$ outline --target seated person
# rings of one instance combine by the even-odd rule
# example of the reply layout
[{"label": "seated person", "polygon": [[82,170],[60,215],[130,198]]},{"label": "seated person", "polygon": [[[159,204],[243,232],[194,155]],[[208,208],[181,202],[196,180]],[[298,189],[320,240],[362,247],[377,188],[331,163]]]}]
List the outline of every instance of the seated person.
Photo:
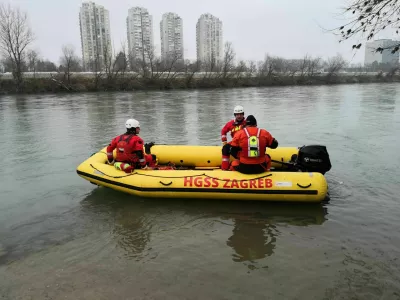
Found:
[{"label": "seated person", "polygon": [[[140,129],[140,125],[138,121],[134,119],[128,119],[125,124],[127,131],[123,134],[114,138],[111,142],[107,148],[107,158],[109,163],[114,165],[118,170],[122,170],[126,172],[126,173],[130,173],[139,168],[143,169],[147,168],[146,161],[143,149],[144,143],[141,137],[138,136]],[[116,149],[116,159],[114,164],[113,158],[113,150]]]},{"label": "seated person", "polygon": [[271,162],[271,158],[266,153],[266,147],[274,149],[278,147],[278,141],[266,130],[257,127],[257,121],[253,115],[249,115],[246,119],[246,127],[236,133],[231,143],[231,154],[235,157],[240,150],[241,152],[239,160],[234,160],[231,165],[231,170],[235,170],[245,174],[259,174],[270,170]]}]

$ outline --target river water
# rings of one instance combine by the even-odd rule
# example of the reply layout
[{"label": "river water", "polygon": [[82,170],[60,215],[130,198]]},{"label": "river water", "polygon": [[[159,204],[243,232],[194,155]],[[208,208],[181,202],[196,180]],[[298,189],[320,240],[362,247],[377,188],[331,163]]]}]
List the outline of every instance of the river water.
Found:
[{"label": "river water", "polygon": [[[188,91],[17,96],[0,97],[0,147],[3,158],[0,175],[0,299],[400,299],[399,227],[400,207],[399,201],[400,85],[396,84],[352,85]],[[330,202],[319,205],[303,205],[201,200],[141,199],[90,184],[75,173],[78,164],[110,142],[111,138],[123,132],[125,119],[135,116],[141,123],[141,134],[145,142],[220,145],[220,129],[232,116],[233,107],[238,104],[244,105],[246,114],[254,114],[260,126],[270,131],[282,146],[300,146],[306,144],[322,144],[327,146],[333,167],[327,175],[331,197]]]}]

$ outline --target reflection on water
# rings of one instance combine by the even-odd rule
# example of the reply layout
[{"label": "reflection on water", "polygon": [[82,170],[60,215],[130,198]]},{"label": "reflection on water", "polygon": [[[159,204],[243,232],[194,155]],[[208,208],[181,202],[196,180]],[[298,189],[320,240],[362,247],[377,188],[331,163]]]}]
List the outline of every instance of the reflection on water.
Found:
[{"label": "reflection on water", "polygon": [[265,205],[261,206],[252,213],[230,213],[222,216],[225,218],[228,217],[234,219],[234,227],[232,231],[232,236],[227,240],[227,245],[233,248],[236,253],[232,259],[237,262],[246,261],[252,261],[264,258],[273,254],[280,233],[279,229],[279,225],[305,226],[312,225],[321,225],[326,219],[327,209],[321,205],[315,205],[297,206],[275,205]]},{"label": "reflection on water", "polygon": [[[232,257],[232,261],[239,262],[247,261],[252,262],[272,255],[279,240],[279,226],[298,226],[321,225],[326,219],[327,209],[321,205],[310,205],[306,204],[294,205],[261,203],[257,202],[221,201],[207,199],[203,200],[181,199],[143,199],[124,194],[102,187],[96,189],[85,198],[81,203],[84,213],[104,222],[113,223],[111,233],[118,246],[125,251],[128,257],[141,258],[148,255],[150,250],[157,245],[158,228],[162,228],[162,233],[170,235],[179,235],[179,230],[174,231],[174,229],[181,228],[183,223],[185,227],[193,228],[202,223],[207,223],[207,227],[227,227],[232,234],[226,237],[226,244],[233,249],[235,253]],[[152,241],[155,246],[149,246]]]},{"label": "reflection on water", "polygon": [[277,236],[280,234],[275,225],[266,218],[246,215],[234,217],[234,227],[232,231],[232,236],[230,236],[226,244],[235,250],[235,254],[233,256],[233,261],[237,262],[248,261],[253,261],[264,258],[273,254],[276,244]]}]

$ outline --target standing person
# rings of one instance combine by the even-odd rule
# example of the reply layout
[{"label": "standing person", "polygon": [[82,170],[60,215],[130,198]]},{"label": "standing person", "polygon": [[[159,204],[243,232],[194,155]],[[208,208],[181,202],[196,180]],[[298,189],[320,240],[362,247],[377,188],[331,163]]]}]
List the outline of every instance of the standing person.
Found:
[{"label": "standing person", "polygon": [[229,160],[231,153],[231,144],[227,142],[227,134],[230,132],[232,138],[234,137],[235,133],[242,129],[246,124],[246,120],[244,117],[244,107],[239,105],[234,107],[234,117],[236,117],[225,124],[221,131],[221,139],[223,144],[222,151],[222,157],[221,170],[229,170]]},{"label": "standing person", "polygon": [[232,155],[241,150],[240,158],[232,162],[231,170],[235,170],[245,174],[259,174],[270,170],[271,164],[271,158],[266,152],[266,146],[275,150],[278,146],[278,141],[265,129],[258,128],[256,119],[252,114],[247,117],[245,128],[236,133],[231,143],[231,148]]}]

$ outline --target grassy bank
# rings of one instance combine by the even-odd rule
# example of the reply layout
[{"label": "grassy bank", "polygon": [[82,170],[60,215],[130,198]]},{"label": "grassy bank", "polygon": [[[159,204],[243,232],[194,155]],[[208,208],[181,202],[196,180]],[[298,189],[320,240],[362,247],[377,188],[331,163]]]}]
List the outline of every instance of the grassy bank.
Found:
[{"label": "grassy bank", "polygon": [[[319,85],[342,84],[373,83],[400,82],[400,75],[391,76],[377,75],[329,75],[309,76],[291,76],[277,75],[258,77],[206,77],[196,78],[189,76],[181,78],[146,78],[121,76],[116,78],[98,77],[89,78],[81,77],[71,77],[69,81],[60,75],[59,77],[47,78],[25,78],[20,93],[28,94],[45,93],[65,93],[111,91],[157,90],[192,89],[205,89],[247,87],[288,86],[293,85]],[[0,94],[12,94],[16,93],[14,80],[10,79],[0,79]]]}]

